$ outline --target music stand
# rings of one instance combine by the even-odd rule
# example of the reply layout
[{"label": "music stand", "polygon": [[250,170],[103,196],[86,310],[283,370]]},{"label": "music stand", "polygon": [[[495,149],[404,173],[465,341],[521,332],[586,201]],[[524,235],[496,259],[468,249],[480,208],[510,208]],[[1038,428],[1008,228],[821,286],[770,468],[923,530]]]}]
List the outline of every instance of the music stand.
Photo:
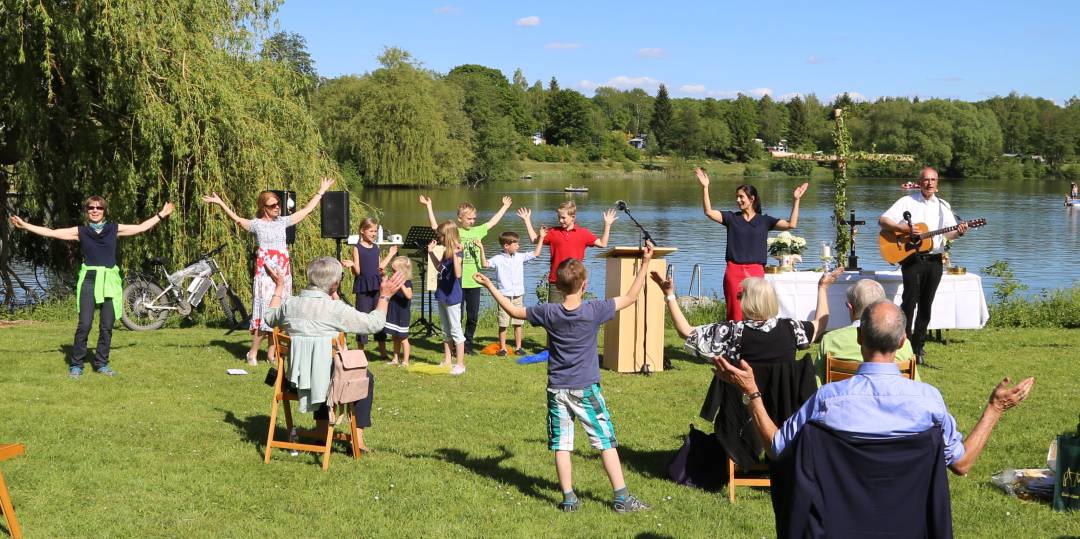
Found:
[{"label": "music stand", "polygon": [[427,277],[428,255],[427,248],[431,241],[436,238],[436,231],[429,226],[411,226],[404,240],[404,245],[416,247],[414,255],[419,258],[421,288],[420,317],[409,326],[413,333],[418,336],[426,331],[426,336],[430,337],[437,333],[441,333],[440,328],[433,323],[429,315],[433,318],[433,309],[432,300],[427,289]]}]

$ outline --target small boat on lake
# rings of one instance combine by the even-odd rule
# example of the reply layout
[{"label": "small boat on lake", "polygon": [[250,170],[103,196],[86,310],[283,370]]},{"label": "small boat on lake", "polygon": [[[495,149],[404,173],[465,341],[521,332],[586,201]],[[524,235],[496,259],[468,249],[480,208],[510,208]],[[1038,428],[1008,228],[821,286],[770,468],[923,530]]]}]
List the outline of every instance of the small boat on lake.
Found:
[{"label": "small boat on lake", "polygon": [[909,182],[906,182],[901,185],[901,189],[906,190],[913,190],[920,189],[920,186],[916,183],[911,181],[907,181]]},{"label": "small boat on lake", "polygon": [[1065,202],[1065,206],[1068,207],[1080,207],[1080,198],[1073,198],[1071,199],[1067,199]]},{"label": "small boat on lake", "polygon": [[572,185],[564,187],[564,192],[588,192],[589,188],[585,186],[575,186]]}]

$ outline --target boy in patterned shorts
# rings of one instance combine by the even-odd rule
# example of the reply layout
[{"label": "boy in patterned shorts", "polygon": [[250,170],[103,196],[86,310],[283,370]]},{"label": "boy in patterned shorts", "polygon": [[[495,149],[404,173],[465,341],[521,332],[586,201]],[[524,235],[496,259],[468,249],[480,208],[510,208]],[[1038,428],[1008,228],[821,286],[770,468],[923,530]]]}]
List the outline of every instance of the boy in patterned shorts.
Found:
[{"label": "boy in patterned shorts", "polygon": [[558,265],[556,284],[564,295],[563,303],[545,303],[525,308],[514,305],[496,289],[488,278],[478,273],[474,279],[489,291],[503,309],[515,318],[520,318],[545,328],[549,339],[548,384],[547,390],[549,447],[555,454],[556,468],[564,499],[558,506],[568,512],[579,509],[580,502],[573,490],[570,452],[574,449],[574,418],[580,421],[593,447],[601,451],[601,459],[614,491],[613,509],[620,513],[648,510],[649,506],[630,495],[624,481],[613,424],[601,392],[597,336],[601,326],[613,318],[616,312],[635,303],[642,289],[653,252],[652,244],[646,244],[643,255],[644,261],[632,285],[625,295],[607,299],[584,302],[582,298],[587,284],[587,271],[580,260],[571,257]]}]

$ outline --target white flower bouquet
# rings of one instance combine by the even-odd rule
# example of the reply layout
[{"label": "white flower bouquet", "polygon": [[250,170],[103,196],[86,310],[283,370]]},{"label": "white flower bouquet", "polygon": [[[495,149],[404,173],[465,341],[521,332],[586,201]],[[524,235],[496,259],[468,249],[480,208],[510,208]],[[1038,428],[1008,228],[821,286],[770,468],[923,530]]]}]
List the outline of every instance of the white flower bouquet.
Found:
[{"label": "white flower bouquet", "polygon": [[792,235],[789,231],[783,231],[778,236],[768,238],[767,242],[769,254],[774,257],[778,257],[786,255],[801,255],[806,246],[806,241],[804,238]]}]

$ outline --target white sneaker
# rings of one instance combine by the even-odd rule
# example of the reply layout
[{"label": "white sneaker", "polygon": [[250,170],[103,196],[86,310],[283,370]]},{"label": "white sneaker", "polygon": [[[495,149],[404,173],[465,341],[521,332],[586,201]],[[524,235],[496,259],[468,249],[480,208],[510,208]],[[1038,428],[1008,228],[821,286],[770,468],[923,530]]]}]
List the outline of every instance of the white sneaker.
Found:
[{"label": "white sneaker", "polygon": [[[294,443],[298,442],[298,436],[295,428],[292,428],[289,437],[289,441]],[[293,449],[289,450],[290,456],[294,457],[299,455],[299,451]]]},{"label": "white sneaker", "polygon": [[455,365],[451,367],[450,375],[461,375],[465,374],[466,370],[464,366],[455,364]]}]

